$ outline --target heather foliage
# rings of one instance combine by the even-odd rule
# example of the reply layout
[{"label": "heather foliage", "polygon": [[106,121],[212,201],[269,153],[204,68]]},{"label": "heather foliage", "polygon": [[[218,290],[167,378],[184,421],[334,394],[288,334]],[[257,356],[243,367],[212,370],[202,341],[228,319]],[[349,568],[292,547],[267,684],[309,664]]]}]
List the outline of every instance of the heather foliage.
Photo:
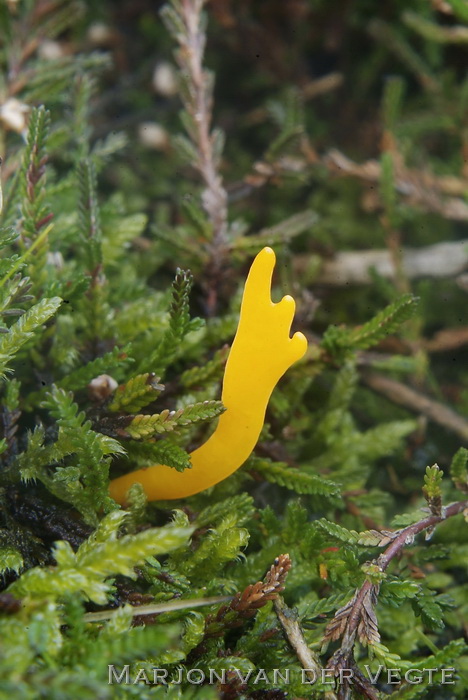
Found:
[{"label": "heather foliage", "polygon": [[[464,698],[467,692],[468,648],[465,642],[468,484],[468,373],[462,356],[468,342],[466,306],[468,154],[466,58],[468,11],[462,0],[381,3],[298,0],[289,2],[171,0],[168,4],[53,0],[5,1],[0,8],[0,148],[2,155],[3,206],[0,224],[0,575],[0,697],[37,698],[266,698]],[[140,485],[132,486],[125,511],[109,497],[109,478],[159,462],[182,472],[191,467],[190,452],[208,437],[225,408],[220,400],[223,369],[237,323],[242,285],[251,259],[265,244],[274,247],[278,260],[273,294],[292,293],[297,301],[296,327],[309,337],[308,355],[288,372],[272,395],[258,447],[239,471],[211,489],[181,501],[148,503]],[[399,671],[454,668],[454,685],[441,685],[441,671],[416,683],[369,682],[381,665]],[[194,686],[184,678],[190,668],[224,675],[224,681]],[[166,688],[145,683],[155,666],[184,681]],[[108,683],[108,665],[127,669],[133,683]],[[339,679],[339,669],[352,669],[354,684],[320,681],[322,670]],[[290,669],[289,681],[261,677],[261,669]]]}]

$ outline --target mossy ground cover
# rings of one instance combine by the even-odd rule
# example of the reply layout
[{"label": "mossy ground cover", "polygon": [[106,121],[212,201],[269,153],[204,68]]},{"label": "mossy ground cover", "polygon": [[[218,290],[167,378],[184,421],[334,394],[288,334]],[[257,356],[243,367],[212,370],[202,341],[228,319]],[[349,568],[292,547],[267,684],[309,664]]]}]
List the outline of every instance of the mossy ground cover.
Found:
[{"label": "mossy ground cover", "polygon": [[[468,9],[464,0],[366,2],[189,0],[125,2],[5,0],[0,7],[0,153],[3,157],[0,280],[1,441],[0,446],[0,697],[37,698],[265,698],[464,698],[467,692],[467,444],[468,83],[466,76]],[[221,483],[186,499],[148,502],[140,485],[132,486],[124,509],[109,496],[110,479],[157,462],[182,472],[191,467],[190,454],[210,436],[222,411],[221,382],[238,319],[244,280],[254,256],[266,245],[276,250],[273,301],[290,293],[298,303],[293,327],[308,337],[308,354],[288,371],[272,395],[257,448],[241,468]]]}]

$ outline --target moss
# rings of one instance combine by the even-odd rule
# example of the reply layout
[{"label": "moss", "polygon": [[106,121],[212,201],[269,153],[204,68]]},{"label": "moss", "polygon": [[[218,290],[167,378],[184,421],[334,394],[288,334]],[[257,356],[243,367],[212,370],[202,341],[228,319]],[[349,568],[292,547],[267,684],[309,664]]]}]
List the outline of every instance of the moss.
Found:
[{"label": "moss", "polygon": [[[463,72],[467,15],[459,0],[444,3],[294,2],[212,2],[201,22],[198,0],[174,1],[160,14],[161,2],[8,2],[0,9],[1,73],[0,149],[3,155],[3,207],[0,232],[0,372],[2,379],[0,462],[0,694],[25,698],[213,698],[354,697],[465,698],[468,650],[462,638],[466,603],[466,451],[459,447],[467,439],[464,351],[466,344],[466,277],[458,267],[440,277],[436,268],[420,276],[406,273],[405,250],[464,240],[466,219],[466,80]],[[133,486],[125,511],[108,496],[109,479],[160,460],[180,471],[190,467],[190,453],[207,438],[224,406],[219,402],[224,365],[237,322],[242,288],[251,259],[263,245],[273,245],[279,260],[272,298],[289,291],[299,303],[294,328],[309,335],[309,355],[286,374],[271,398],[259,444],[242,469],[213,488],[181,501],[148,503],[141,488]],[[343,252],[384,251],[392,259],[396,273],[345,286],[324,280],[323,267]],[[373,686],[366,670],[382,664],[401,670],[456,667],[456,684],[430,684],[427,673],[418,684],[391,685],[385,672]],[[352,670],[353,687],[307,683],[304,664],[320,677],[322,668]],[[151,85],[154,66],[170,62],[173,45],[179,50],[165,88]],[[183,682],[166,687],[152,685],[154,667]],[[108,682],[111,665],[129,683]],[[210,670],[225,678],[208,683]],[[289,669],[289,680],[271,674]]]}]

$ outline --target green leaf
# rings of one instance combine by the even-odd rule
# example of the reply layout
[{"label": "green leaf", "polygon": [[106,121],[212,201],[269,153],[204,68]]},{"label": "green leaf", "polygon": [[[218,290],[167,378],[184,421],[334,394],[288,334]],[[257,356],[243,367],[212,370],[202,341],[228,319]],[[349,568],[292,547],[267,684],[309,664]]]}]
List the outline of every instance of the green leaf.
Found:
[{"label": "green leaf", "polygon": [[117,388],[114,394],[113,399],[108,408],[113,412],[124,411],[128,413],[135,413],[139,411],[155,400],[165,387],[157,382],[159,381],[153,373],[145,373],[131,378],[127,383]]},{"label": "green leaf", "polygon": [[201,366],[195,366],[183,372],[180,378],[181,385],[188,388],[205,385],[210,380],[221,380],[224,367],[229,351],[229,347],[223,347],[214,354],[213,358]]},{"label": "green leaf", "polygon": [[19,551],[12,547],[0,547],[0,575],[4,573],[9,570],[15,571],[18,574],[23,566],[23,557]]},{"label": "green leaf", "polygon": [[141,235],[147,223],[147,217],[143,214],[136,214],[129,216],[120,215],[117,217],[113,217],[107,226],[103,219],[103,233],[102,248],[103,260],[106,267],[119,264],[120,260],[125,258],[128,253],[129,244],[134,239]]},{"label": "green leaf", "polygon": [[403,420],[399,421],[384,422],[377,426],[359,435],[356,446],[357,450],[367,459],[375,459],[380,457],[384,457],[396,451],[402,444],[404,438],[415,431],[416,431],[418,426],[417,421],[411,420]]},{"label": "green leaf", "polygon": [[248,460],[246,467],[260,473],[268,482],[275,483],[301,494],[311,494],[318,495],[330,498],[339,495],[339,489],[337,485],[319,476],[306,473],[299,468],[295,469],[282,462],[272,462],[266,459],[254,457]]},{"label": "green leaf", "polygon": [[110,374],[115,370],[125,368],[134,361],[129,355],[132,346],[128,344],[122,347],[116,347],[112,350],[74,370],[65,377],[56,382],[57,387],[68,391],[70,390],[74,391],[86,387],[92,379],[102,374]]},{"label": "green leaf", "polygon": [[62,301],[59,297],[43,299],[32,307],[11,326],[8,333],[0,337],[0,376],[4,377],[7,371],[11,371],[7,364],[11,361],[22,346],[29,340],[34,337],[35,333],[47,320],[53,316],[59,307]]},{"label": "green leaf", "polygon": [[313,210],[306,210],[296,214],[285,220],[266,229],[261,230],[259,233],[246,236],[241,236],[234,241],[234,248],[249,254],[257,253],[260,248],[264,246],[268,246],[283,245],[305,231],[310,231],[318,221],[318,215]]},{"label": "green leaf", "polygon": [[464,493],[468,492],[468,449],[461,447],[453,457],[450,467],[450,475],[456,487]]},{"label": "green leaf", "polygon": [[[23,154],[21,179],[22,201],[21,209],[23,218],[22,227],[25,235],[33,241],[37,238],[39,230],[50,218],[50,212],[44,201],[45,197],[44,181],[45,165],[47,160],[46,147],[50,121],[50,112],[42,105],[33,109],[30,115],[26,147]],[[45,263],[45,256],[47,247],[45,238],[40,255],[36,254],[30,267],[30,274],[33,279],[37,279],[42,274]]]},{"label": "green leaf", "polygon": [[177,268],[176,275],[172,288],[172,298],[169,313],[169,325],[158,345],[148,358],[139,365],[139,371],[148,369],[160,377],[180,351],[180,343],[191,328],[189,308],[189,297],[193,279],[191,272]]},{"label": "green leaf", "polygon": [[[111,351],[79,367],[55,382],[55,386],[60,389],[73,391],[85,388],[92,380],[102,374],[112,373],[116,370],[121,370],[125,368],[134,361],[128,354],[132,345],[128,344],[123,347],[116,347]],[[47,394],[52,389],[49,385],[39,391],[31,393],[25,400],[25,406],[29,409],[37,405],[44,400]]]},{"label": "green leaf", "polygon": [[415,598],[420,592],[421,586],[414,581],[394,578],[390,578],[387,574],[387,578],[382,583],[380,591],[380,598],[386,603],[394,607],[400,607],[402,600],[411,599]]},{"label": "green leaf", "polygon": [[67,542],[57,543],[55,553],[57,566],[48,568],[38,567],[30,569],[19,579],[11,585],[9,590],[19,596],[30,596],[36,598],[61,599],[74,594],[78,594],[99,604],[104,604],[111,587],[110,577],[119,574],[135,579],[134,566],[143,563],[147,556],[156,556],[183,546],[192,532],[192,527],[175,527],[171,525],[159,528],[152,528],[138,533],[117,538],[117,530],[125,514],[118,510],[117,514],[111,513],[104,519],[92,537],[80,546],[75,554]]},{"label": "green leaf", "polygon": [[239,524],[244,524],[250,519],[255,512],[255,508],[253,498],[248,493],[243,492],[232,497],[207,506],[199,513],[196,519],[196,523],[197,527],[202,527],[215,524],[225,517],[227,513],[236,513],[236,522]]},{"label": "green leaf", "polygon": [[468,23],[468,3],[464,0],[446,0],[447,2],[453,10],[456,16],[462,20]]},{"label": "green leaf", "polygon": [[380,161],[381,168],[380,179],[380,189],[382,198],[389,224],[392,228],[396,228],[399,223],[396,211],[397,195],[395,180],[393,154],[387,151],[382,154]]},{"label": "green leaf", "polygon": [[[20,468],[23,478],[38,478],[59,498],[71,503],[80,511],[89,523],[96,524],[97,512],[103,508],[106,512],[116,507],[108,492],[108,477],[110,462],[109,454],[120,454],[124,452],[123,447],[116,440],[92,430],[90,421],[85,419],[85,412],[80,412],[72,394],[53,386],[52,392],[48,394],[42,406],[49,409],[51,415],[56,418],[59,429],[57,441],[53,445],[43,448],[38,444],[31,445],[31,453],[39,451],[40,460],[26,461],[20,458]],[[65,472],[44,469],[45,465],[61,460],[66,455],[75,455],[71,466],[79,469]],[[80,475],[75,479],[72,487],[72,477]],[[41,439],[38,434],[37,441]]]},{"label": "green leaf", "polygon": [[385,127],[387,131],[392,132],[395,130],[396,124],[400,114],[405,85],[403,79],[399,76],[389,76],[385,82],[385,88],[383,100],[383,112],[385,123]]},{"label": "green leaf", "polygon": [[355,544],[367,547],[381,546],[388,543],[389,539],[388,533],[372,530],[361,532],[345,528],[337,523],[322,518],[314,521],[314,526],[323,529],[334,538],[346,543]]},{"label": "green leaf", "polygon": [[[158,625],[135,627],[120,634],[115,634],[112,628],[108,631],[104,628],[98,638],[89,644],[87,654],[89,659],[95,659],[93,671],[108,679],[109,675],[109,664],[113,665],[118,677],[120,676],[121,666],[150,657],[153,663],[157,663],[162,666],[165,654],[179,641],[180,625],[176,624],[169,625]],[[150,682],[153,676],[150,668],[146,673]],[[144,667],[140,663],[140,668]]]},{"label": "green leaf", "polygon": [[410,294],[405,294],[377,314],[373,319],[362,326],[351,331],[349,341],[352,346],[357,349],[366,349],[379,342],[388,335],[394,333],[400,326],[405,321],[413,316],[417,308],[418,298]]},{"label": "green leaf", "polygon": [[421,616],[421,620],[425,626],[432,630],[444,629],[443,611],[436,599],[436,594],[431,592],[423,592],[412,600],[412,605],[416,614]]},{"label": "green leaf", "polygon": [[190,455],[181,447],[166,440],[159,440],[155,442],[133,442],[128,445],[129,459],[133,460],[136,458],[139,464],[147,466],[151,465],[155,463],[168,466],[180,471],[191,468],[191,462]]},{"label": "green leaf", "polygon": [[435,499],[440,500],[442,495],[441,490],[441,484],[443,476],[443,472],[436,464],[431,467],[427,467],[424,479],[424,483],[423,492],[427,501],[429,502]]},{"label": "green leaf", "polygon": [[372,319],[360,327],[350,330],[342,326],[329,326],[322,339],[322,345],[325,350],[338,358],[346,358],[355,350],[364,350],[379,342],[388,335],[394,333],[402,323],[414,315],[419,299],[411,294],[405,294],[381,311]]},{"label": "green leaf", "polygon": [[96,173],[94,163],[89,159],[84,159],[79,163],[78,172],[79,206],[79,227],[85,252],[87,257],[87,267],[89,271],[94,271],[98,266],[102,264],[102,233],[100,221],[100,212],[97,197],[97,190]]},{"label": "green leaf", "polygon": [[175,411],[170,411],[167,409],[158,414],[150,415],[137,415],[125,429],[127,434],[134,439],[144,438],[163,433],[172,431],[178,426],[184,426],[215,418],[226,411],[221,401],[205,401],[191,404]]}]

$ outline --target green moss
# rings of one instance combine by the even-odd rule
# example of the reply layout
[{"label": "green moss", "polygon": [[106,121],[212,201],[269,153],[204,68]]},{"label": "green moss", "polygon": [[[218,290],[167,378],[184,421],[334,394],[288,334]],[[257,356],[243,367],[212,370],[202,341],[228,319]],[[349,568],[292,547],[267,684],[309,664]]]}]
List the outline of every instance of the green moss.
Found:
[{"label": "green moss", "polygon": [[[154,65],[171,60],[171,46],[184,41],[183,11],[197,2],[172,2],[165,15],[176,35],[164,27],[158,11],[163,3],[57,2],[6,3],[0,10],[0,148],[4,160],[3,205],[0,226],[0,373],[1,377],[0,498],[0,696],[23,699],[140,698],[322,698],[331,687],[303,683],[304,652],[317,667],[346,665],[357,674],[351,697],[385,697],[465,698],[468,650],[461,638],[466,608],[466,526],[459,506],[466,497],[466,382],[466,281],[462,275],[407,277],[400,259],[405,250],[465,239],[466,201],[466,46],[452,39],[468,31],[462,0],[448,0],[444,15],[422,0],[395,3],[327,2],[209,3],[197,40],[207,38],[206,61],[216,80],[213,94],[208,72],[196,85],[184,52],[178,54],[180,86],[166,93],[151,86]],[[180,471],[190,467],[190,452],[207,438],[224,408],[219,400],[226,357],[237,323],[242,288],[251,259],[264,244],[274,246],[279,261],[272,298],[291,292],[298,304],[294,328],[310,335],[309,354],[282,379],[270,402],[258,447],[242,468],[227,480],[186,500],[149,503],[140,487],[132,487],[125,512],[108,495],[109,479],[159,460]],[[389,250],[398,271],[393,279],[372,273],[370,283],[344,286],[322,283],[321,268],[339,252]],[[368,685],[361,675],[367,665],[401,668],[456,667],[456,684]],[[379,389],[368,378],[376,374],[421,397],[418,406]],[[190,685],[188,670],[228,672],[224,683]],[[184,681],[167,688],[144,683],[157,667]],[[149,120],[163,128],[161,144],[147,144],[139,130]],[[213,141],[201,149],[196,94],[206,108],[204,123]],[[425,542],[418,522],[450,514]],[[108,683],[112,663],[119,674],[127,664],[131,683]],[[274,668],[290,671],[290,682],[270,677]],[[273,600],[281,593],[288,607],[284,616]],[[348,157],[346,174],[335,165]],[[353,608],[355,591],[365,598]]]}]

